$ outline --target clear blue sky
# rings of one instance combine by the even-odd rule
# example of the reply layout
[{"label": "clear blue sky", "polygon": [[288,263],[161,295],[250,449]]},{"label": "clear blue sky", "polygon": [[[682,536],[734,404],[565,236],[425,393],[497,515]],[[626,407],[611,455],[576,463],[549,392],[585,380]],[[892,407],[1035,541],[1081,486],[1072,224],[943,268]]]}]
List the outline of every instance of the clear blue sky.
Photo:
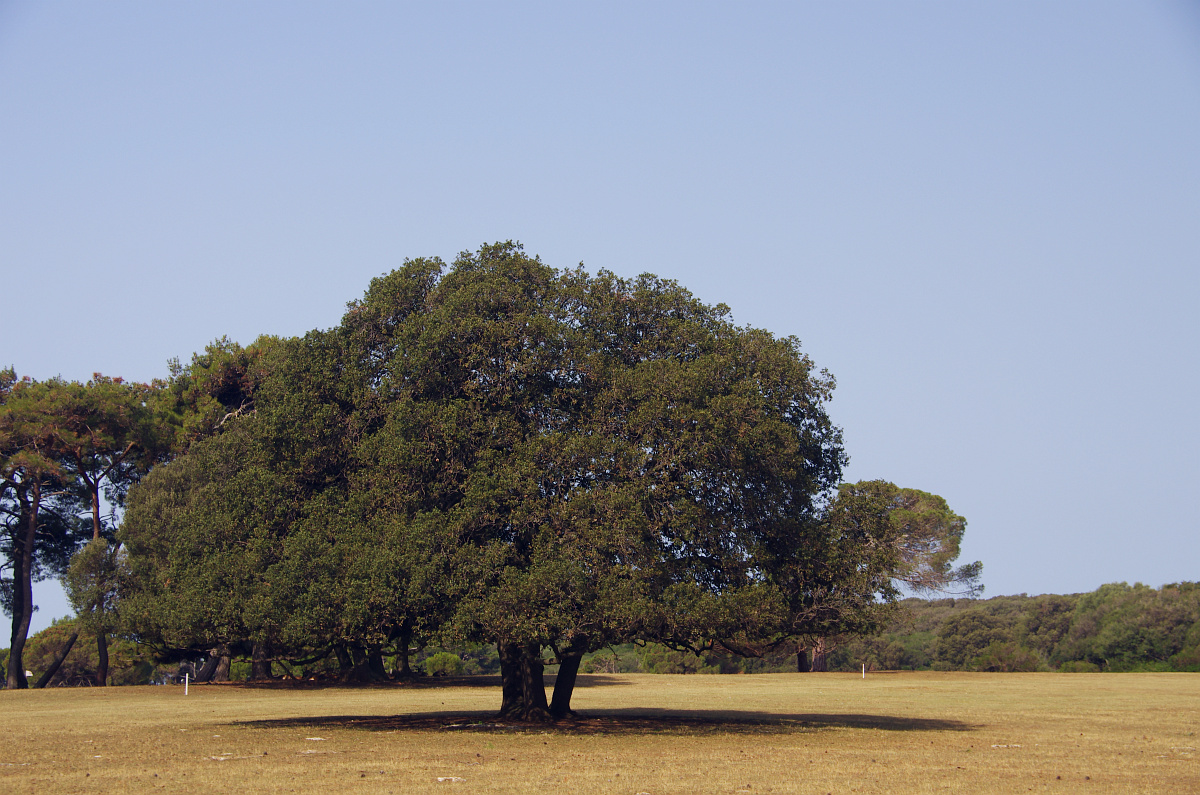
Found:
[{"label": "clear blue sky", "polygon": [[[942,494],[969,522],[963,559],[982,559],[988,594],[1087,591],[1105,582],[1200,580],[1198,366],[1200,299],[1200,8],[1187,2],[542,3],[0,2],[0,363],[37,378],[87,379],[93,371],[147,381],[223,334],[246,344],[262,333],[290,335],[337,324],[346,302],[406,257],[455,254],[485,242],[515,238],[549,264],[674,277],[705,301],[729,303],[738,322],[800,337],[811,356],[839,379],[831,413],[844,428],[852,479],[880,478]],[[46,588],[35,628],[66,610]]]}]

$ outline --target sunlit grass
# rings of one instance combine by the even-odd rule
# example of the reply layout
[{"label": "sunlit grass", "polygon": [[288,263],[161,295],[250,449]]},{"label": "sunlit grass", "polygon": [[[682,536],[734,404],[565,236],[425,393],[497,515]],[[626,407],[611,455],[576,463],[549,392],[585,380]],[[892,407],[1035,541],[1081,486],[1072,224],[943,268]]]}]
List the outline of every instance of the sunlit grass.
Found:
[{"label": "sunlit grass", "polygon": [[1200,728],[1200,674],[1020,674],[898,673],[725,676],[620,675],[583,677],[573,703],[585,719],[557,727],[497,725],[493,718],[500,690],[485,679],[448,685],[305,689],[227,686],[157,687],[0,692],[6,730],[0,740],[0,791],[49,793],[90,791],[419,792],[772,792],[1083,791],[1200,792],[1197,732]]}]

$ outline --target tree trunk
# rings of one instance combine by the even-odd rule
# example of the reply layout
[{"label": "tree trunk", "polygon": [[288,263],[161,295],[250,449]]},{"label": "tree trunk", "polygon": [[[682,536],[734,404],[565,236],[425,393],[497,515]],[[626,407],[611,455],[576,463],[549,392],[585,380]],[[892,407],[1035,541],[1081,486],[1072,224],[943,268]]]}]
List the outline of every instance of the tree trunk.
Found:
[{"label": "tree trunk", "polygon": [[256,681],[272,679],[272,672],[271,663],[267,656],[267,646],[265,642],[256,642],[253,643],[252,652],[252,659],[251,680]]},{"label": "tree trunk", "polygon": [[410,666],[410,651],[409,647],[411,642],[412,632],[406,623],[401,629],[399,633],[399,642],[398,649],[400,660],[400,667],[395,673],[397,679],[407,680],[412,678],[412,672]]},{"label": "tree trunk", "polygon": [[522,719],[524,711],[524,696],[521,678],[521,647],[515,644],[500,642],[498,646],[501,670],[502,688],[502,703],[500,714],[501,718],[514,719]]},{"label": "tree trunk", "polygon": [[543,675],[544,667],[541,656],[541,645],[536,643],[522,644],[500,642],[498,646],[501,665],[502,689],[502,703],[500,717],[510,719],[537,722],[549,722],[552,718],[547,701]]},{"label": "tree trunk", "polygon": [[220,682],[228,682],[230,675],[231,656],[227,647],[220,647],[218,661],[213,676],[213,681]]},{"label": "tree trunk", "polygon": [[[84,480],[90,491],[93,526],[93,540],[98,540],[101,536],[101,532],[102,524],[100,514],[99,481],[94,482],[85,477]],[[82,461],[80,463],[80,472],[83,471]]]},{"label": "tree trunk", "polygon": [[353,662],[347,649],[344,644],[338,644],[334,646],[334,651],[338,662],[339,674],[339,680],[346,681],[350,677],[353,666]]},{"label": "tree trunk", "polygon": [[381,651],[377,648],[373,648],[368,652],[367,659],[367,663],[372,681],[388,681],[389,677],[385,668]]},{"label": "tree trunk", "polygon": [[812,668],[807,647],[800,643],[797,649],[797,673],[811,672]]},{"label": "tree trunk", "polygon": [[570,708],[570,702],[582,657],[582,653],[567,653],[562,655],[560,662],[559,671],[555,681],[550,707],[550,712],[553,718],[557,720],[574,713]]},{"label": "tree trunk", "polygon": [[78,631],[74,631],[56,656],[47,670],[41,676],[34,685],[34,689],[41,689],[45,687],[57,672],[71,650],[78,637]]},{"label": "tree trunk", "polygon": [[210,682],[214,676],[219,663],[218,650],[214,648],[209,651],[209,655],[204,664],[196,673],[193,680],[198,683]]},{"label": "tree trunk", "polygon": [[40,484],[35,480],[31,486],[32,499],[21,500],[26,520],[25,527],[17,541],[13,564],[14,571],[12,624],[6,685],[7,689],[28,689],[23,654],[33,611],[32,596],[32,563],[41,494]]},{"label": "tree trunk", "polygon": [[813,649],[811,671],[816,672],[828,672],[827,656],[828,650],[825,638],[819,638],[816,643]]},{"label": "tree trunk", "polygon": [[109,659],[107,639],[107,632],[102,629],[97,632],[97,642],[98,664],[95,681],[96,686],[103,687],[107,685],[109,665]]},{"label": "tree trunk", "polygon": [[[388,677],[384,669],[381,653],[377,650],[364,649],[360,647],[343,648],[345,661],[339,653],[340,682],[351,682],[370,683],[380,681],[386,681]],[[345,662],[349,663],[349,668],[345,668]]]},{"label": "tree trunk", "polygon": [[524,699],[524,720],[543,722],[548,721],[551,717],[546,697],[544,682],[544,665],[542,661],[540,644],[534,643],[525,645],[521,668],[521,681]]}]

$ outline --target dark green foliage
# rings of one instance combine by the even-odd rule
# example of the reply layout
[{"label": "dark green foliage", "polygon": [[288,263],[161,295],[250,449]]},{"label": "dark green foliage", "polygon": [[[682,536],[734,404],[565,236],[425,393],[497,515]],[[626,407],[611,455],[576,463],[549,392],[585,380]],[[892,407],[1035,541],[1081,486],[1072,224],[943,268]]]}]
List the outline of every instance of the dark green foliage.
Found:
[{"label": "dark green foliage", "polygon": [[[541,718],[538,677],[546,654],[561,664],[560,685],[588,652],[631,640],[656,641],[678,651],[763,654],[793,636],[877,626],[877,597],[893,598],[888,567],[899,561],[893,525],[835,526],[825,520],[823,497],[837,484],[843,457],[840,433],[824,412],[833,379],[815,371],[794,340],[731,325],[725,307],[703,305],[672,281],[555,271],[508,243],[461,255],[449,270],[436,260],[416,260],[373,282],[362,301],[351,304],[340,327],[296,340],[261,340],[246,351],[223,341],[174,371],[170,386],[183,456],[156,469],[132,495],[121,537],[131,558],[123,609],[131,630],[167,654],[247,646],[279,661],[332,653],[344,675],[387,676],[382,656],[396,654],[402,670],[411,643],[495,643],[517,714]],[[569,683],[548,709],[566,711]],[[939,572],[946,561],[926,555]]]},{"label": "dark green foliage", "polygon": [[1107,670],[1130,670],[1148,663],[1165,663],[1189,645],[1195,645],[1196,625],[1200,617],[1200,589],[1193,583],[1169,585],[1157,590],[1138,584],[1133,586],[1118,583],[1103,586],[1095,592],[1082,596],[1074,613],[1068,633],[1054,653],[1056,660],[1080,659],[1094,663]]},{"label": "dark green foliage", "polygon": [[949,617],[939,628],[935,652],[934,667],[941,670],[966,669],[972,661],[992,644],[1012,642],[1012,632],[1000,618],[980,610],[971,610]]},{"label": "dark green foliage", "polygon": [[1179,652],[1171,657],[1168,661],[1172,670],[1179,671],[1200,672],[1200,644]]},{"label": "dark green foliage", "polygon": [[1032,600],[1027,607],[1021,631],[1025,645],[1047,659],[1067,635],[1075,609],[1075,600],[1070,597],[1051,595]]},{"label": "dark green foliage", "polygon": [[1013,642],[994,641],[984,648],[981,653],[972,659],[969,666],[971,670],[990,672],[1030,672],[1038,670],[1041,664],[1037,655]]}]

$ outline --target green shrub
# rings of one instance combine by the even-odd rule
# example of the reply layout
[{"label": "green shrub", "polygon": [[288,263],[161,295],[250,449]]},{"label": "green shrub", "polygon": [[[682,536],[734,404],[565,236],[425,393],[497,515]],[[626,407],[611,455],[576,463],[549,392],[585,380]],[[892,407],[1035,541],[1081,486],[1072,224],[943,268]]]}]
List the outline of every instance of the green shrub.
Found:
[{"label": "green shrub", "polygon": [[1169,661],[1171,669],[1175,671],[1200,672],[1200,645],[1196,647],[1182,651],[1172,656]]},{"label": "green shrub", "polygon": [[464,672],[464,663],[458,655],[443,651],[434,654],[427,658],[423,663],[426,674],[432,676],[461,676]]},{"label": "green shrub", "polygon": [[1059,672],[1066,673],[1096,673],[1101,671],[1100,667],[1094,663],[1082,660],[1075,660],[1062,663],[1058,669]]}]

